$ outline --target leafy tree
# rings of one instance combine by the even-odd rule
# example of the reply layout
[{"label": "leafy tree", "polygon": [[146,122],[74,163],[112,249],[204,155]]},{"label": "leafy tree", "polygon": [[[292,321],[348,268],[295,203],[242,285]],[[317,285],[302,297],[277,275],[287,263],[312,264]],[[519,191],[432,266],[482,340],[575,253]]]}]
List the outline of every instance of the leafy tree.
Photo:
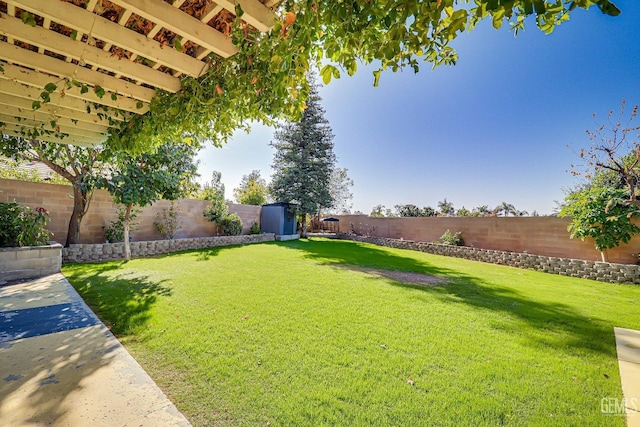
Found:
[{"label": "leafy tree", "polygon": [[396,214],[400,217],[420,217],[422,213],[421,209],[417,206],[412,204],[406,204],[404,205],[395,205]]},{"label": "leafy tree", "polygon": [[605,250],[619,246],[622,243],[628,243],[633,236],[640,233],[640,227],[633,223],[632,219],[640,215],[640,207],[628,201],[629,195],[627,191],[619,189],[591,187],[568,195],[564,206],[559,214],[560,217],[571,217],[571,222],[568,229],[572,238],[576,237],[582,239],[591,238],[595,239],[595,248],[601,252],[602,261],[607,261]]},{"label": "leafy tree", "polygon": [[347,214],[351,212],[353,195],[350,191],[354,184],[353,180],[348,175],[348,169],[335,167],[333,170],[330,178],[329,189],[333,203],[330,210],[339,214]]},{"label": "leafy tree", "polygon": [[462,207],[456,211],[456,216],[465,217],[472,216],[472,212],[463,206],[464,207]]},{"label": "leafy tree", "polygon": [[369,215],[372,217],[383,217],[385,216],[384,212],[386,208],[385,207],[385,206],[380,204],[373,207],[371,212]]},{"label": "leafy tree", "polygon": [[11,139],[11,143],[5,137],[0,145],[0,154],[19,161],[35,161],[43,163],[60,176],[71,184],[73,191],[73,198],[74,204],[68,227],[67,238],[64,246],[80,243],[80,228],[83,217],[88,211],[95,184],[104,169],[104,164],[102,160],[109,157],[108,152],[101,147],[88,147],[44,142],[16,137]]},{"label": "leafy tree", "polygon": [[455,211],[453,203],[447,201],[446,197],[443,201],[438,202],[438,204],[439,212],[443,215],[453,215]]},{"label": "leafy tree", "polygon": [[197,199],[213,201],[213,200],[222,199],[224,202],[225,194],[225,185],[221,181],[221,172],[217,171],[213,171],[211,181],[204,184],[200,190],[196,194]]},{"label": "leafy tree", "polygon": [[438,215],[437,211],[433,208],[429,206],[425,206],[427,207],[423,207],[422,211],[421,216],[426,217],[433,217]]},{"label": "leafy tree", "polygon": [[493,212],[489,209],[488,205],[480,205],[472,210],[473,213],[477,214],[477,216],[487,216],[492,215]]},{"label": "leafy tree", "polygon": [[614,119],[613,110],[609,111],[605,122],[593,131],[586,131],[591,143],[589,148],[580,150],[579,157],[587,163],[579,166],[571,165],[573,176],[583,175],[591,181],[590,185],[601,186],[618,186],[620,182],[626,184],[630,200],[635,202],[637,198],[637,192],[640,181],[640,126],[634,126],[633,122],[638,112],[638,105],[634,106],[628,118],[625,119],[625,111],[626,103],[623,99],[618,117]]},{"label": "leafy tree", "polygon": [[317,92],[316,84],[312,82],[309,99],[301,120],[297,122],[287,122],[279,125],[274,135],[274,140],[271,144],[276,150],[272,166],[274,173],[270,189],[271,194],[276,201],[291,202],[298,204],[298,212],[301,216],[302,230],[302,236],[307,237],[307,215],[317,213],[323,209],[330,208],[334,203],[330,189],[331,178],[336,162],[336,157],[333,151],[333,135],[327,120],[324,116],[325,111],[320,104],[321,99]]},{"label": "leafy tree", "polygon": [[514,206],[513,204],[510,204],[506,202],[502,202],[501,204],[497,206],[494,210],[494,214],[498,215],[499,217],[501,212],[505,218],[506,217],[510,215],[516,215],[517,210]]},{"label": "leafy tree", "polygon": [[160,199],[175,200],[189,193],[191,179],[197,175],[197,167],[194,160],[199,147],[185,144],[177,144],[165,143],[152,152],[133,156],[125,152],[118,153],[116,160],[110,167],[108,178],[103,178],[99,181],[101,187],[107,188],[116,203],[123,204],[125,208],[124,225],[124,237],[125,261],[130,260],[131,256],[129,241],[129,229],[132,209],[136,206],[141,207],[147,206]]},{"label": "leafy tree", "polygon": [[70,185],[70,182],[65,179],[58,174],[52,171],[53,172],[44,178],[35,168],[28,168],[29,163],[20,162],[16,160],[0,156],[0,178],[33,182],[56,184],[65,185]]},{"label": "leafy tree", "polygon": [[265,180],[261,176],[259,170],[253,170],[251,173],[242,177],[239,187],[234,190],[234,196],[237,202],[241,204],[252,205],[263,205],[267,199],[267,185]]}]

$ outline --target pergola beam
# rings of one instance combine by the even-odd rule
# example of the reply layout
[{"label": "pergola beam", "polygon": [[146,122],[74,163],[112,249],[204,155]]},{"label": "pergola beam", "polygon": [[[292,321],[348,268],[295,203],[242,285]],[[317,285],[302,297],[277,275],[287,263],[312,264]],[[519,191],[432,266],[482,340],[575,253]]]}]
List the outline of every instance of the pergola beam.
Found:
[{"label": "pergola beam", "polygon": [[[167,47],[154,40],[84,9],[67,2],[47,0],[28,0],[30,1],[4,0],[11,4],[14,4],[33,13],[76,30],[80,33],[89,34],[109,44],[118,46],[133,53],[191,76],[197,77],[202,74],[205,64],[195,58]],[[81,41],[77,36],[76,40]]]},{"label": "pergola beam", "polygon": [[[44,134],[39,136],[35,139],[46,142],[61,143],[68,143],[77,145],[90,146],[94,146],[103,143],[105,139],[92,139],[83,137],[69,136],[62,138],[57,138],[51,135]],[[15,130],[6,126],[1,128],[0,127],[0,132],[3,134],[25,138],[26,138],[20,130]]]},{"label": "pergola beam", "polygon": [[199,45],[214,52],[222,57],[227,58],[237,53],[239,49],[233,45],[231,38],[214,29],[197,19],[187,14],[177,10],[176,8],[162,0],[111,0],[111,2],[131,11],[185,38],[193,41]]},{"label": "pergola beam", "polygon": [[64,78],[73,79],[95,86],[99,86],[110,91],[143,101],[150,102],[155,94],[154,90],[139,86],[133,83],[76,65],[43,55],[0,41],[0,59],[13,63],[32,68]]},{"label": "pergola beam", "polygon": [[244,13],[240,18],[260,31],[267,32],[274,26],[277,20],[275,13],[257,0],[215,0],[216,3],[225,9],[235,14],[235,10],[236,4],[240,6]]},{"label": "pergola beam", "polygon": [[58,124],[96,132],[100,133],[104,133],[108,132],[108,126],[100,124],[86,122],[65,117],[57,117],[45,112],[25,110],[12,106],[0,104],[0,116],[7,117],[20,118],[23,120],[36,120],[45,123],[55,120]]},{"label": "pergola beam", "polygon": [[118,73],[134,80],[142,80],[153,86],[172,92],[177,92],[180,88],[180,80],[170,75],[156,70],[150,70],[147,66],[127,60],[121,60],[107,52],[100,49],[38,26],[32,27],[23,23],[20,19],[11,17],[5,14],[0,13],[0,19],[2,23],[0,27],[0,35],[11,36],[17,39],[76,60],[80,62],[85,62],[115,73]]},{"label": "pergola beam", "polygon": [[[67,118],[90,123],[102,124],[108,126],[110,122],[105,118],[100,118],[99,116],[71,109],[61,106],[50,105],[49,103],[43,103],[41,107],[37,111],[51,114],[54,117],[67,117]],[[32,101],[24,98],[4,94],[0,94],[0,104],[4,105],[13,106],[27,113],[34,111],[32,107]]]},{"label": "pergola beam", "polygon": [[[105,95],[100,99],[92,89],[85,93],[81,93],[81,88],[72,85],[71,88],[63,87],[59,86],[58,91],[64,91],[65,95],[71,97],[131,112],[139,114],[145,114],[149,109],[149,104],[143,102],[139,109],[138,101],[109,91],[105,91]],[[17,82],[43,90],[47,84],[52,83],[51,76],[40,73],[36,71],[32,71],[12,64],[3,63],[4,72],[0,72],[0,78]],[[114,101],[111,95],[116,95],[117,99]]]},{"label": "pergola beam", "polygon": [[[62,125],[57,122],[55,132],[66,134],[73,136],[92,138],[98,139],[102,138],[106,139],[108,135],[103,133],[90,131],[69,126]],[[20,119],[13,117],[0,114],[0,123],[10,124],[15,126],[40,129],[44,129],[50,131],[54,131],[54,129],[46,126],[40,121],[28,119]]]},{"label": "pergola beam", "polygon": [[[50,94],[50,101],[45,104],[53,106],[58,106],[81,112],[92,114],[97,116],[100,113],[106,113],[114,118],[118,117],[120,122],[125,120],[123,118],[108,109],[104,111],[96,109],[91,103],[76,98],[63,96],[59,93],[54,92]],[[5,94],[27,99],[32,103],[38,100],[43,106],[44,102],[40,97],[41,90],[8,80],[0,79],[0,94]]]}]

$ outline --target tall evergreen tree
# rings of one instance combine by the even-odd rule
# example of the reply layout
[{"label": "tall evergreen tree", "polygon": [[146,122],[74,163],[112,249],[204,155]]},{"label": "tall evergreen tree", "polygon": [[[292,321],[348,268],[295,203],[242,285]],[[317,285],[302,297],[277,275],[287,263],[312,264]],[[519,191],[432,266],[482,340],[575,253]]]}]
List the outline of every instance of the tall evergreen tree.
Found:
[{"label": "tall evergreen tree", "polygon": [[274,173],[270,188],[274,200],[298,204],[298,212],[301,216],[302,228],[302,236],[306,237],[306,229],[307,215],[317,213],[322,209],[330,208],[333,204],[333,199],[330,188],[331,178],[336,162],[336,157],[333,151],[333,134],[328,122],[324,116],[325,112],[321,105],[321,98],[318,93],[314,79],[309,77],[309,98],[306,104],[306,108],[299,122],[289,122],[279,125],[274,135],[274,140],[271,144],[276,150],[272,166]]}]

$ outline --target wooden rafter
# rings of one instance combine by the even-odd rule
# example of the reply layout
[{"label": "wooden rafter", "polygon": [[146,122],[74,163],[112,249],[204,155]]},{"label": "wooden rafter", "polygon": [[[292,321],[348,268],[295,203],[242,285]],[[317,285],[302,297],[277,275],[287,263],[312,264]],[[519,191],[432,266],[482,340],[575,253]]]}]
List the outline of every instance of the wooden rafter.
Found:
[{"label": "wooden rafter", "polygon": [[[79,145],[85,145],[90,146],[99,144],[105,141],[105,139],[99,139],[89,138],[77,136],[73,136],[73,143]],[[43,134],[43,135],[38,136],[38,140],[48,142],[63,143],[70,137],[59,135],[62,137],[59,138],[52,135]],[[7,125],[1,128],[1,133],[8,135],[22,137],[24,136],[22,128],[12,128]]]},{"label": "wooden rafter", "polygon": [[157,23],[159,25],[187,39],[194,41],[199,45],[212,51],[225,58],[229,57],[238,52],[238,48],[233,45],[230,38],[195,18],[182,12],[176,12],[176,8],[162,0],[110,0],[115,4],[132,11],[138,15]]},{"label": "wooden rafter", "polygon": [[49,122],[54,119],[56,119],[58,124],[69,126],[74,126],[78,128],[101,133],[108,133],[108,126],[106,125],[62,117],[38,110],[35,111],[31,110],[22,109],[18,107],[0,104],[0,115],[28,120],[33,119],[44,123]]},{"label": "wooden rafter", "polygon": [[[108,107],[121,109],[127,111],[139,114],[143,114],[149,110],[149,104],[145,102],[139,105],[137,100],[120,95],[114,92],[106,91],[103,97],[99,98],[93,90],[89,90],[85,93],[81,93],[82,89],[73,85],[72,84],[71,88],[59,87],[60,92],[64,91],[65,96],[81,99],[85,101],[102,104]],[[10,64],[1,64],[4,69],[4,73],[0,73],[0,78],[17,82],[42,90],[47,84],[52,83],[51,76]],[[117,99],[113,101],[114,94]]]},{"label": "wooden rafter", "polygon": [[19,135],[25,129],[48,130],[40,137],[43,141],[60,142],[60,136],[66,136],[66,141],[81,144],[95,144],[103,142],[111,130],[110,123],[128,121],[133,115],[147,113],[157,89],[176,93],[181,87],[180,76],[201,77],[218,55],[225,58],[238,53],[229,36],[228,18],[236,14],[236,6],[243,9],[242,19],[251,31],[269,31],[278,20],[271,9],[279,0],[225,0],[210,0],[196,4],[187,0],[89,0],[80,5],[76,0],[0,0],[0,26],[0,121],[3,125],[2,134]]},{"label": "wooden rafter", "polygon": [[19,19],[0,13],[0,19],[3,24],[0,28],[0,35],[10,35],[15,39],[26,42],[30,44],[65,56],[78,61],[95,65],[108,71],[115,72],[135,80],[145,80],[151,85],[175,93],[180,87],[179,79],[156,70],[152,70],[141,64],[129,61],[123,61],[100,49],[79,41],[71,40],[66,36],[50,31],[38,26],[32,27],[26,25]]},{"label": "wooden rafter", "polygon": [[[41,111],[52,115],[52,117],[65,117],[90,123],[109,125],[108,119],[99,117],[97,114],[91,114],[86,112],[82,112],[62,106],[58,106],[45,103],[37,111]],[[24,98],[0,93],[0,104],[4,105],[13,106],[27,113],[33,111],[32,101]],[[122,117],[117,117],[122,121]],[[115,119],[116,117],[111,118]]]}]

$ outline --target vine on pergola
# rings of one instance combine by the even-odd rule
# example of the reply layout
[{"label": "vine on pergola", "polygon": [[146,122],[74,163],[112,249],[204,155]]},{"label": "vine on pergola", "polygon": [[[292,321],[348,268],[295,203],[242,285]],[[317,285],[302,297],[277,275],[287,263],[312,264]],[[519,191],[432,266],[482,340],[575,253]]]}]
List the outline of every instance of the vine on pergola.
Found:
[{"label": "vine on pergola", "polygon": [[[280,119],[295,120],[304,109],[309,91],[305,77],[311,67],[317,66],[325,84],[344,73],[353,75],[360,64],[380,64],[373,77],[374,85],[378,85],[382,71],[408,67],[418,72],[423,61],[432,67],[455,64],[458,58],[450,43],[464,31],[473,29],[481,20],[490,19],[497,30],[506,22],[515,33],[524,29],[527,18],[531,16],[540,30],[548,34],[558,25],[568,20],[571,12],[578,8],[587,9],[596,5],[603,14],[617,16],[621,11],[609,0],[351,0],[286,0],[278,4],[277,13],[280,19],[270,32],[262,33],[254,30],[242,20],[243,10],[236,6],[236,18],[226,28],[240,52],[226,59],[210,54],[207,60],[211,68],[200,78],[182,76],[177,94],[158,89],[147,113],[138,115],[120,112],[129,119],[123,122],[110,122],[110,137],[107,142],[111,147],[138,151],[168,140],[195,141],[208,140],[220,146],[238,129],[247,129],[252,120],[271,126]],[[175,38],[170,41],[172,47],[184,51],[189,48]],[[46,91],[59,89],[59,81],[43,91],[43,104],[47,101]],[[62,85],[78,85],[76,81],[65,81]],[[55,119],[49,124],[55,129]]]}]

